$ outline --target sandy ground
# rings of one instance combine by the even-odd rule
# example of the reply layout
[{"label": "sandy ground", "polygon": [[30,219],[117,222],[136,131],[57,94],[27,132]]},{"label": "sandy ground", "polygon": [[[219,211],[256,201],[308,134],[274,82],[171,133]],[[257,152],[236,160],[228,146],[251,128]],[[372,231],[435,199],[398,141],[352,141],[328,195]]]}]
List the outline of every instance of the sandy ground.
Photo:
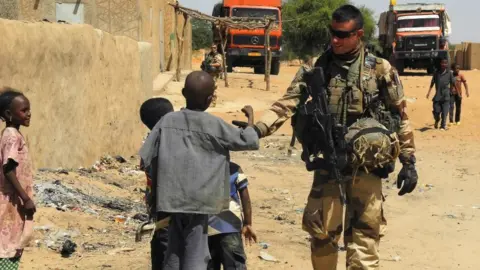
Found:
[{"label": "sandy ground", "polygon": [[[382,269],[479,269],[476,258],[480,256],[478,245],[480,238],[479,228],[480,194],[480,137],[479,133],[480,105],[479,87],[480,81],[480,71],[464,72],[471,87],[471,97],[464,100],[462,125],[453,127],[444,132],[433,129],[431,101],[425,98],[431,78],[418,73],[412,73],[402,78],[409,104],[409,115],[415,131],[420,182],[414,193],[399,198],[394,182],[394,176],[384,183],[384,192],[387,197],[385,208],[388,222],[388,230],[380,245]],[[269,247],[265,251],[259,244],[247,248],[249,269],[311,269],[308,234],[301,230],[301,219],[312,178],[300,161],[297,149],[290,158],[286,155],[291,133],[290,125],[286,124],[275,135],[262,141],[262,149],[258,152],[235,153],[232,159],[241,165],[249,177],[254,217],[254,226],[261,242],[268,243]],[[81,233],[73,239],[81,246],[70,258],[62,258],[58,253],[43,246],[27,248],[21,269],[149,269],[149,244],[146,238],[140,243],[134,243],[134,224],[115,224],[110,217],[114,214],[110,212],[97,216],[69,211],[64,212],[42,207],[35,219],[38,226],[51,224],[62,228],[75,228]],[[276,99],[281,96],[295,74],[297,67],[282,66],[281,75],[272,77],[272,89],[268,92],[264,90],[263,76],[255,75],[248,68],[229,74],[230,88],[223,87],[223,81],[219,82],[219,105],[209,111],[228,120],[244,118],[240,110],[244,104],[251,104],[259,115]],[[42,176],[58,179],[83,188],[93,186],[107,195],[141,201],[141,193],[132,190],[143,186],[143,177],[139,175],[131,176],[107,172],[101,175],[87,177],[74,174],[66,176],[55,174]],[[171,83],[162,95],[172,100],[177,108],[184,106],[179,83]],[[264,251],[278,259],[277,263],[264,261],[259,258],[260,251]],[[341,252],[337,269],[345,269],[345,252]],[[125,246],[134,250],[112,255],[111,251]],[[81,243],[97,243],[97,250],[86,250]],[[110,181],[121,181],[122,188],[111,186]],[[35,232],[36,239],[42,239],[42,232]]]}]

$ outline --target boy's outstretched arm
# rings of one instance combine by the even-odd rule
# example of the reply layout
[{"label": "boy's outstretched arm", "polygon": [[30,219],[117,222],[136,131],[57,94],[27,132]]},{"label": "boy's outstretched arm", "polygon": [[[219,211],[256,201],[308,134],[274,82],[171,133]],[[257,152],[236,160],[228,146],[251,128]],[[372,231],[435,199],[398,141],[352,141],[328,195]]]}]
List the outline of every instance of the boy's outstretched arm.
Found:
[{"label": "boy's outstretched arm", "polygon": [[245,188],[239,191],[241,200],[244,218],[243,226],[242,231],[242,235],[244,236],[246,243],[248,240],[249,246],[250,244],[251,246],[252,242],[257,242],[257,237],[255,232],[252,227],[252,211],[251,202],[249,194],[248,187],[245,187]]}]

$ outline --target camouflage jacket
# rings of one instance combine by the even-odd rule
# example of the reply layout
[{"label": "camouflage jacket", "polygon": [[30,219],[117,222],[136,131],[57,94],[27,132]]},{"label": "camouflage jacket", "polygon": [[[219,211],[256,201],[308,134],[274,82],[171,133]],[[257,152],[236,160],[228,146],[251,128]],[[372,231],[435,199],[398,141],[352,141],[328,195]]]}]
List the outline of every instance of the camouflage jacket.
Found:
[{"label": "camouflage jacket", "polygon": [[[373,57],[377,61],[373,66],[375,68],[371,70],[373,82],[378,89],[383,92],[388,94],[386,100],[389,104],[392,114],[400,114],[401,123],[397,132],[400,142],[400,159],[406,163],[415,152],[414,136],[406,110],[406,102],[403,91],[402,85],[397,72],[386,59]],[[308,94],[306,90],[306,83],[303,75],[313,67],[305,66],[301,66],[286,92],[280,99],[273,103],[270,109],[266,111],[260,120],[256,125],[264,137],[272,134],[294,114],[297,107],[301,102],[305,102],[308,98]],[[329,83],[328,87],[331,87]]]}]

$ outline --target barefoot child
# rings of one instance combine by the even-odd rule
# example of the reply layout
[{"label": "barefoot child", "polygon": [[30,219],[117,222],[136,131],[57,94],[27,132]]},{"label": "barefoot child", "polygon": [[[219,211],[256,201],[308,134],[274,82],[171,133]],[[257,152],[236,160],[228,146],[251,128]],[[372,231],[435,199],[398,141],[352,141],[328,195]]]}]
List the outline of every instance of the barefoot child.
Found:
[{"label": "barefoot child", "polygon": [[[230,197],[231,197],[229,210],[224,211],[217,215],[214,215],[209,218],[209,247],[211,258],[207,270],[220,270],[222,265],[224,270],[246,269],[246,256],[242,241],[242,235],[250,245],[258,240],[252,228],[252,214],[251,203],[248,188],[248,181],[239,165],[230,161]],[[242,216],[242,209],[243,211],[243,219]]]},{"label": "barefoot child", "polygon": [[25,245],[32,233],[32,228],[33,216],[36,210],[33,200],[33,174],[27,146],[24,138],[20,132],[20,126],[28,127],[30,124],[31,113],[29,100],[21,93],[9,88],[5,88],[0,94],[0,116],[2,120],[6,122],[6,127],[2,132],[0,140],[0,159],[3,171],[0,176],[0,269],[18,269],[21,256]]},{"label": "barefoot child", "polygon": [[[171,104],[169,100],[162,98],[152,98],[143,103],[140,109],[140,117],[142,122],[151,130],[152,130],[159,120],[166,114],[174,111],[173,105]],[[141,167],[145,172],[147,180],[147,184],[145,198],[149,215],[151,221],[155,222],[159,221],[159,223],[168,223],[166,215],[161,213],[157,213],[155,205],[156,201],[155,197],[157,184],[155,172],[153,171],[151,166],[146,169],[143,165],[143,160],[141,160]],[[167,227],[156,228],[150,244],[151,246],[151,258],[152,270],[161,269],[168,243],[168,231]]]},{"label": "barefoot child", "polygon": [[156,211],[169,213],[171,218],[168,230],[168,247],[163,270],[178,270],[182,269],[195,270],[205,270],[210,259],[208,244],[208,215],[217,214],[229,207],[229,167],[230,151],[256,150],[259,146],[258,136],[253,126],[253,109],[248,105],[242,110],[248,117],[249,126],[244,129],[239,129],[226,123],[221,119],[205,112],[211,104],[215,85],[213,78],[203,71],[194,71],[187,76],[182,94],[186,99],[186,109],[165,115],[154,128],[143,145],[140,154],[146,167],[152,166],[156,171],[157,179],[156,202]]}]

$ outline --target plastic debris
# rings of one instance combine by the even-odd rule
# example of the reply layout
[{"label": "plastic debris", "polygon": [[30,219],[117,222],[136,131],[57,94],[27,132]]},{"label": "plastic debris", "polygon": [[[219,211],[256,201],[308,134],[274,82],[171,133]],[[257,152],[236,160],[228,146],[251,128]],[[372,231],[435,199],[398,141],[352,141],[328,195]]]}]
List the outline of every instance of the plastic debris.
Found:
[{"label": "plastic debris", "polygon": [[63,258],[64,257],[68,257],[75,252],[77,246],[74,242],[70,240],[66,240],[63,244],[60,252]]},{"label": "plastic debris", "polygon": [[264,242],[260,242],[258,245],[262,247],[264,249],[268,249],[271,245],[268,243]]},{"label": "plastic debris", "polygon": [[261,251],[259,257],[263,260],[271,262],[278,262],[278,260],[276,258],[264,251]]},{"label": "plastic debris", "polygon": [[115,224],[116,223],[125,223],[126,221],[126,217],[121,215],[118,215],[114,217]]},{"label": "plastic debris", "polygon": [[149,216],[146,214],[142,213],[138,213],[134,215],[133,218],[134,220],[138,220],[144,222],[148,221],[149,220]]},{"label": "plastic debris", "polygon": [[127,161],[126,159],[119,155],[118,155],[114,157],[115,160],[120,163],[126,163]]}]

